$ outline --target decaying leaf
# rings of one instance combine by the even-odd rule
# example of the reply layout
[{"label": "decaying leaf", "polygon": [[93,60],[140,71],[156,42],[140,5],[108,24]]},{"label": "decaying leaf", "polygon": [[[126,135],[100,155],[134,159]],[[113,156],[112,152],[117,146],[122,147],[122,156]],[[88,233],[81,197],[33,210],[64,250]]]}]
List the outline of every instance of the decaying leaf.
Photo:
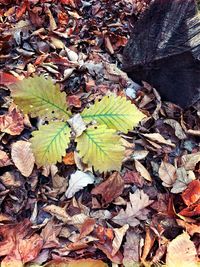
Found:
[{"label": "decaying leaf", "polygon": [[69,198],[73,197],[75,194],[75,193],[79,191],[85,187],[89,184],[93,184],[94,182],[94,177],[92,173],[85,173],[81,171],[76,171],[75,173],[71,175],[69,182],[69,185],[65,194],[66,197]]},{"label": "decaying leaf", "polygon": [[129,229],[126,236],[126,241],[124,245],[124,255],[123,264],[128,267],[137,266],[138,263],[140,259],[140,252],[141,254],[140,248],[140,244],[141,236],[133,230],[131,230]]},{"label": "decaying leaf", "polygon": [[10,107],[8,113],[0,116],[0,132],[9,133],[7,134],[14,135],[18,135],[23,131],[24,127],[24,119],[22,114],[14,107]]},{"label": "decaying leaf", "polygon": [[197,254],[195,246],[191,240],[190,241],[190,237],[187,233],[183,233],[170,242],[167,251],[166,261],[167,267],[178,267],[182,266],[186,267],[197,267],[197,261],[196,256]]},{"label": "decaying leaf", "polygon": [[200,198],[200,182],[199,180],[195,180],[191,182],[182,194],[182,195],[183,200],[187,206],[189,206],[193,204],[199,200]]},{"label": "decaying leaf", "polygon": [[18,141],[12,145],[12,148],[11,153],[12,159],[15,165],[24,176],[27,177],[32,173],[35,161],[35,160],[34,156],[30,147],[31,143],[30,142],[22,141]]},{"label": "decaying leaf", "polygon": [[32,143],[31,147],[34,153],[36,164],[39,166],[51,164],[55,164],[57,161],[60,162],[62,161],[62,156],[64,156],[70,140],[70,129],[68,125],[64,122],[52,122],[47,125],[42,125],[39,129],[39,130],[32,133],[33,137],[31,139],[31,143]]},{"label": "decaying leaf", "polygon": [[61,93],[58,85],[54,85],[52,79],[46,79],[42,76],[36,76],[32,78],[25,79],[9,86],[10,91],[11,89],[11,94],[16,104],[22,109],[24,113],[30,114],[33,118],[37,116],[44,117],[50,119],[52,118],[67,119],[69,118],[70,113],[67,109],[66,100],[66,94],[63,92]]},{"label": "decaying leaf", "polygon": [[[122,191],[123,193],[124,185],[124,181],[121,176],[118,172],[114,172],[108,179],[98,185],[93,189],[91,193],[94,195],[101,195],[103,204],[107,205],[107,204],[111,203],[114,199],[121,195]],[[112,191],[111,189],[112,187]]]},{"label": "decaying leaf", "polygon": [[180,167],[179,169],[178,167],[176,171],[177,177],[173,186],[171,190],[172,193],[180,193],[184,191],[187,187],[188,184],[195,179],[195,176],[193,172],[191,171],[189,171],[187,172],[184,167]]},{"label": "decaying leaf", "polygon": [[113,95],[109,96],[105,96],[100,102],[96,101],[94,105],[89,108],[84,109],[81,115],[86,122],[97,121],[98,123],[106,125],[108,128],[117,130],[126,133],[138,124],[145,116],[142,112],[141,112],[129,101],[127,101],[125,97],[117,97]]},{"label": "decaying leaf", "polygon": [[115,236],[113,240],[112,247],[113,245],[112,256],[113,256],[117,253],[120,248],[123,238],[124,237],[126,233],[129,228],[129,226],[130,225],[126,224],[120,228],[115,228],[113,229]]},{"label": "decaying leaf", "polygon": [[170,140],[166,140],[161,134],[157,133],[152,133],[148,134],[143,134],[143,136],[151,141],[162,144],[168,145],[174,147],[175,147],[175,143],[174,145]]},{"label": "decaying leaf", "polygon": [[5,151],[0,150],[0,167],[7,166],[12,164],[8,156]]},{"label": "decaying leaf", "polygon": [[200,162],[200,152],[196,152],[196,153],[189,154],[182,156],[182,161],[184,166],[186,170],[194,170],[197,163]]},{"label": "decaying leaf", "polygon": [[108,267],[108,265],[102,261],[98,260],[88,259],[84,259],[80,260],[74,261],[69,262],[64,260],[56,260],[52,261],[52,263],[47,264],[46,267]]},{"label": "decaying leaf", "polygon": [[100,125],[88,128],[80,137],[76,138],[77,144],[77,148],[81,157],[83,158],[83,162],[91,166],[94,166],[94,170],[99,170],[100,172],[112,170],[120,170],[124,152],[124,148],[120,142],[120,138],[113,129],[109,129],[104,125]]},{"label": "decaying leaf", "polygon": [[153,201],[149,199],[149,196],[141,190],[138,189],[134,194],[130,194],[130,202],[127,203],[127,206],[125,210],[121,209],[117,216],[115,216],[112,220],[116,223],[120,225],[128,224],[133,227],[134,227],[139,224],[140,224],[140,220],[146,220],[147,218],[148,210],[145,208],[148,207],[151,203],[152,205]]},{"label": "decaying leaf", "polygon": [[176,168],[171,164],[167,162],[162,161],[159,169],[159,175],[160,179],[164,182],[162,184],[167,187],[171,187],[174,183],[176,179],[177,175],[176,177]]}]

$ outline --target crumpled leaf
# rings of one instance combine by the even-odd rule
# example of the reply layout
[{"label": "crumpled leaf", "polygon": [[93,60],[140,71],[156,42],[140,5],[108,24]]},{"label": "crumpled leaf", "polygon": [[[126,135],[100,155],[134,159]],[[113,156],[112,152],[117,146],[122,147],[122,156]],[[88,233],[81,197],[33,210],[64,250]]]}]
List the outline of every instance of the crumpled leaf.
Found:
[{"label": "crumpled leaf", "polygon": [[169,245],[167,250],[166,261],[167,267],[178,267],[182,266],[186,267],[197,267],[197,263],[196,256],[197,252],[194,243],[190,240],[190,236],[186,233],[183,233],[171,241]]},{"label": "crumpled leaf", "polygon": [[64,122],[52,122],[47,125],[44,125],[40,126],[38,131],[31,132],[33,136],[30,140],[32,144],[31,147],[34,153],[36,164],[39,166],[51,164],[55,164],[57,162],[61,162],[62,160],[62,155],[63,157],[66,153],[66,148],[67,148],[70,141],[70,129],[68,125]]},{"label": "crumpled leaf", "polygon": [[[18,224],[8,225],[4,225],[0,227],[0,234],[2,238],[1,237],[0,246],[0,256],[6,256],[1,263],[2,266],[22,266],[20,264],[32,261],[33,260],[37,257],[43,245],[43,240],[38,234],[34,234],[30,236],[29,232],[31,228],[30,229],[31,224],[29,220],[26,220]],[[16,263],[19,265],[10,265],[13,264]]]},{"label": "crumpled leaf", "polygon": [[200,182],[199,180],[195,180],[191,182],[182,194],[182,196],[184,203],[188,206],[192,205],[193,204],[199,200],[200,198]]},{"label": "crumpled leaf", "polygon": [[7,134],[14,135],[20,135],[24,128],[24,119],[22,113],[18,111],[15,107],[13,109],[12,105],[9,109],[8,113],[0,116],[0,132],[9,133]]},{"label": "crumpled leaf", "polygon": [[173,119],[165,119],[164,122],[165,123],[171,126],[175,131],[175,135],[181,140],[183,140],[187,138],[187,137],[181,126],[178,121],[177,121]]},{"label": "crumpled leaf", "polygon": [[139,224],[140,224],[140,220],[145,220],[147,219],[147,215],[149,211],[145,208],[148,206],[153,203],[153,201],[149,199],[149,196],[141,190],[137,189],[132,195],[130,192],[130,202],[127,203],[127,206],[125,210],[121,209],[117,216],[113,217],[112,221],[113,220],[116,223],[120,225],[128,224],[133,227],[134,227]]},{"label": "crumpled leaf", "polygon": [[186,170],[194,170],[197,163],[200,162],[200,152],[195,152],[197,153],[188,154],[181,157],[183,158],[181,158],[183,163]]},{"label": "crumpled leaf", "polygon": [[69,182],[69,185],[65,194],[66,197],[69,198],[73,197],[75,194],[75,193],[79,191],[85,187],[89,184],[93,184],[94,182],[94,177],[92,173],[85,173],[81,171],[76,171],[75,173],[71,175]]},{"label": "crumpled leaf", "polygon": [[26,177],[30,176],[31,172],[32,173],[35,161],[35,160],[34,156],[30,147],[31,143],[30,142],[22,141],[17,141],[12,145],[11,154],[12,159],[15,165],[22,174],[23,175]]},{"label": "crumpled leaf", "polygon": [[11,94],[15,102],[21,109],[25,113],[29,114],[33,117],[39,116],[44,117],[50,119],[55,118],[68,120],[70,113],[67,109],[66,100],[66,96],[65,91],[61,93],[58,85],[54,85],[52,80],[50,78],[46,79],[42,76],[34,76],[36,77],[31,77],[10,85],[8,86],[11,91]]},{"label": "crumpled leaf", "polygon": [[87,129],[80,137],[76,138],[77,144],[77,149],[79,152],[79,154],[82,158],[84,163],[94,166],[94,170],[99,170],[100,172],[114,170],[120,170],[123,157],[124,153],[124,148],[120,142],[120,138],[113,129],[109,129],[104,125],[100,125],[98,126],[94,126]]},{"label": "crumpled leaf", "polygon": [[105,124],[108,128],[117,130],[126,133],[139,123],[145,116],[144,114],[137,109],[135,105],[134,105],[124,97],[123,97],[111,95],[112,96],[107,96],[103,97],[101,101],[96,101],[94,105],[93,105],[89,108],[85,108],[81,114],[81,115],[86,122],[96,121],[100,124]]},{"label": "crumpled leaf", "polygon": [[187,186],[191,181],[195,179],[195,176],[193,172],[191,171],[189,171],[187,172],[184,167],[181,167],[176,170],[177,178],[171,190],[172,193],[177,193],[175,194],[183,192],[187,187]]},{"label": "crumpled leaf", "polygon": [[163,181],[163,186],[167,187],[171,187],[174,183],[177,177],[176,174],[176,168],[171,164],[167,162],[162,161],[158,171],[160,179]]},{"label": "crumpled leaf", "polygon": [[[91,192],[94,195],[101,195],[103,204],[108,204],[110,203],[116,198],[122,194],[124,187],[124,181],[121,176],[118,172],[114,172],[110,177],[95,187]],[[112,187],[112,191],[111,189]]]}]

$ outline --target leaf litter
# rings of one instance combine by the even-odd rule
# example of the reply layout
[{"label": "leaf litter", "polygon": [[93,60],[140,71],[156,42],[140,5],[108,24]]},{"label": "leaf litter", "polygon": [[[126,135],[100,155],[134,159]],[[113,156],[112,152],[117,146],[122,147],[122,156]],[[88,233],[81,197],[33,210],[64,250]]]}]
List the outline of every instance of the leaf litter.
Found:
[{"label": "leaf litter", "polygon": [[[0,80],[0,102],[1,106],[0,121],[0,235],[1,266],[41,266],[97,266],[102,267],[111,265],[116,266],[148,266],[165,263],[169,266],[196,266],[199,254],[199,227],[198,217],[200,213],[199,193],[200,165],[200,120],[198,107],[193,107],[184,111],[174,104],[161,102],[158,93],[146,83],[142,87],[133,86],[132,82],[121,69],[122,51],[127,42],[130,31],[131,15],[140,16],[150,1],[135,0],[95,1],[70,0],[52,1],[7,1],[0,1],[0,32],[1,65]],[[88,160],[82,163],[72,142],[57,164],[38,168],[30,150],[29,141],[32,131],[41,126],[45,117],[41,120],[24,116],[20,109],[12,104],[10,89],[15,82],[31,75],[43,75],[60,84],[62,95],[61,104],[68,103],[69,111],[78,114],[83,111],[87,113],[87,107],[111,93],[123,97],[127,94],[130,99],[146,116],[137,128],[123,135],[122,143],[126,150],[122,168],[116,172],[101,173],[87,166]],[[83,132],[85,125],[74,120],[73,127]],[[51,110],[60,114],[62,118],[66,116],[55,110]]]}]

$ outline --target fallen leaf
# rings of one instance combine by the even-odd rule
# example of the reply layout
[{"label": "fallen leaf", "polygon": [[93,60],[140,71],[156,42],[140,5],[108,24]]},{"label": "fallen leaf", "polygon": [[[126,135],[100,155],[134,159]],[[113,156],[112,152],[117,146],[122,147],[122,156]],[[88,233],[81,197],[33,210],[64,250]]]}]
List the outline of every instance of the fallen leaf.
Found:
[{"label": "fallen leaf", "polygon": [[75,173],[71,175],[69,182],[69,185],[65,194],[66,197],[69,198],[73,197],[75,194],[75,193],[79,191],[85,187],[89,184],[93,184],[94,182],[94,177],[92,173],[88,172],[85,173],[81,171],[76,171]]},{"label": "fallen leaf", "polygon": [[30,142],[22,141],[17,141],[12,145],[11,152],[11,156],[13,161],[15,165],[21,173],[23,175],[28,178],[31,174],[32,173],[35,161],[35,159],[32,151],[30,147],[31,145],[31,143]]},{"label": "fallen leaf", "polygon": [[103,204],[106,205],[110,203],[116,198],[122,194],[124,187],[124,182],[119,172],[114,172],[107,180],[103,182],[98,185],[91,191],[92,195],[101,195]]},{"label": "fallen leaf", "polygon": [[80,239],[87,236],[88,235],[94,230],[94,225],[95,227],[96,220],[92,218],[87,218],[82,225],[80,229],[80,237],[79,237]]},{"label": "fallen leaf", "polygon": [[16,173],[10,172],[5,172],[1,177],[0,175],[0,180],[5,186],[9,188],[12,187],[21,187],[22,185],[22,181],[19,177],[14,174]]},{"label": "fallen leaf", "polygon": [[130,225],[126,224],[120,228],[115,228],[113,229],[115,236],[113,240],[112,245],[113,248],[112,253],[111,255],[114,256],[119,250],[121,246],[123,238],[124,237],[126,233],[129,228],[129,226]]},{"label": "fallen leaf", "polygon": [[72,128],[77,137],[81,136],[82,134],[86,129],[86,125],[82,118],[80,114],[75,114],[73,117],[68,120],[68,122]]},{"label": "fallen leaf", "polygon": [[190,240],[190,236],[186,233],[184,233],[178,236],[169,243],[167,250],[166,261],[167,267],[178,267],[182,266],[186,267],[197,267],[197,263],[196,254],[197,254],[196,249],[194,243]]},{"label": "fallen leaf", "polygon": [[183,227],[189,234],[189,235],[193,236],[195,233],[200,234],[200,224],[198,223],[194,224],[196,223],[188,223],[182,220],[178,219],[176,219],[176,223],[177,222],[179,226]]},{"label": "fallen leaf", "polygon": [[1,263],[3,267],[4,266],[14,266],[10,264],[13,264],[16,260],[20,265],[20,262],[24,264],[33,260],[37,257],[43,245],[43,239],[37,234],[30,235],[29,232],[31,228],[31,224],[29,220],[26,220],[18,224],[6,225],[1,226],[0,229],[1,238],[0,245],[0,256],[6,256]]},{"label": "fallen leaf", "polygon": [[197,163],[200,162],[200,152],[195,152],[197,153],[188,154],[181,157],[183,158],[181,158],[183,163],[183,167],[184,166],[186,170],[194,170],[196,166]]},{"label": "fallen leaf", "polygon": [[58,226],[53,223],[53,221],[49,221],[44,228],[43,230],[42,228],[41,236],[43,239],[43,249],[48,248],[55,248],[60,246],[59,241],[57,237],[59,234],[61,230],[61,226]]},{"label": "fallen leaf", "polygon": [[138,187],[142,187],[144,184],[144,180],[140,175],[138,172],[134,171],[126,171],[126,172],[123,177],[125,184],[129,184],[133,183],[134,184]]},{"label": "fallen leaf", "polygon": [[195,203],[196,202],[200,199],[200,182],[199,180],[195,180],[191,182],[190,182],[188,186],[182,194],[182,198],[184,202],[187,206],[191,206],[190,205]]},{"label": "fallen leaf", "polygon": [[17,78],[11,74],[4,72],[0,71],[0,84],[4,85],[8,85],[14,83],[18,81],[18,78]]},{"label": "fallen leaf", "polygon": [[[134,266],[134,264],[138,263],[140,259],[140,244],[141,236],[133,230],[129,230],[126,235],[126,241],[123,247],[124,249],[124,253],[123,264],[126,266],[130,266],[130,267]],[[130,264],[130,265],[127,264],[131,263]]]},{"label": "fallen leaf", "polygon": [[65,165],[74,165],[75,164],[74,153],[72,150],[71,152],[67,153],[66,154],[63,158],[63,161]]},{"label": "fallen leaf", "polygon": [[174,145],[170,140],[166,140],[161,134],[157,133],[152,133],[148,134],[142,134],[143,136],[152,141],[155,142],[167,145],[174,147],[175,147],[175,143]]},{"label": "fallen leaf", "polygon": [[67,97],[67,102],[69,107],[72,106],[78,108],[82,107],[81,106],[81,101],[79,96],[75,95],[72,95]]},{"label": "fallen leaf", "polygon": [[130,192],[130,202],[127,203],[127,205],[126,210],[121,209],[117,216],[113,217],[112,220],[116,223],[120,225],[128,224],[133,227],[138,226],[136,225],[140,224],[140,220],[146,220],[147,218],[147,214],[150,212],[145,208],[148,206],[153,203],[153,201],[149,199],[149,196],[141,190],[137,189],[132,195]]},{"label": "fallen leaf", "polygon": [[0,116],[0,132],[9,133],[7,134],[14,135],[19,135],[23,131],[24,127],[23,115],[15,108],[13,108],[11,107],[8,112],[9,113]]},{"label": "fallen leaf", "polygon": [[68,262],[64,260],[55,260],[51,262],[44,266],[49,267],[108,267],[108,265],[102,261],[98,260],[88,259],[84,259],[80,260]]},{"label": "fallen leaf", "polygon": [[188,172],[187,172],[184,167],[181,167],[176,170],[177,178],[171,190],[172,193],[177,193],[175,194],[183,192],[187,187],[187,186],[191,181],[195,179],[194,172],[192,176],[189,170]]},{"label": "fallen leaf", "polygon": [[163,186],[168,187],[172,187],[177,177],[176,172],[176,168],[171,164],[167,162],[162,161],[158,171],[160,179],[163,181]]},{"label": "fallen leaf", "polygon": [[200,214],[200,203],[196,203],[194,204],[193,204],[185,208],[179,212],[179,215],[187,217],[199,216]]},{"label": "fallen leaf", "polygon": [[177,121],[173,119],[165,119],[164,122],[165,123],[171,126],[175,131],[175,135],[181,140],[183,140],[187,138],[187,137],[181,126],[178,121]]},{"label": "fallen leaf", "polygon": [[152,179],[147,169],[137,160],[135,160],[135,167],[136,169],[140,174],[143,178],[150,182],[152,182]]},{"label": "fallen leaf", "polygon": [[0,150],[0,167],[4,167],[7,166],[12,165],[12,164],[7,154],[2,150]]}]

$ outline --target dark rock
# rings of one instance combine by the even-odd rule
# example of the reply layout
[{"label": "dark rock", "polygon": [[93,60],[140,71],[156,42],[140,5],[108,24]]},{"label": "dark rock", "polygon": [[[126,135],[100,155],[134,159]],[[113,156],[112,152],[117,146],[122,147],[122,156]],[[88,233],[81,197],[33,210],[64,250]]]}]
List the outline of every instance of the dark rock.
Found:
[{"label": "dark rock", "polygon": [[123,60],[123,68],[133,80],[137,82],[146,81],[156,88],[160,94],[163,100],[170,101],[175,103],[185,108],[200,100],[200,15],[198,15],[197,6],[195,0],[154,0],[142,16],[136,23],[134,27],[129,41],[124,51]]}]

